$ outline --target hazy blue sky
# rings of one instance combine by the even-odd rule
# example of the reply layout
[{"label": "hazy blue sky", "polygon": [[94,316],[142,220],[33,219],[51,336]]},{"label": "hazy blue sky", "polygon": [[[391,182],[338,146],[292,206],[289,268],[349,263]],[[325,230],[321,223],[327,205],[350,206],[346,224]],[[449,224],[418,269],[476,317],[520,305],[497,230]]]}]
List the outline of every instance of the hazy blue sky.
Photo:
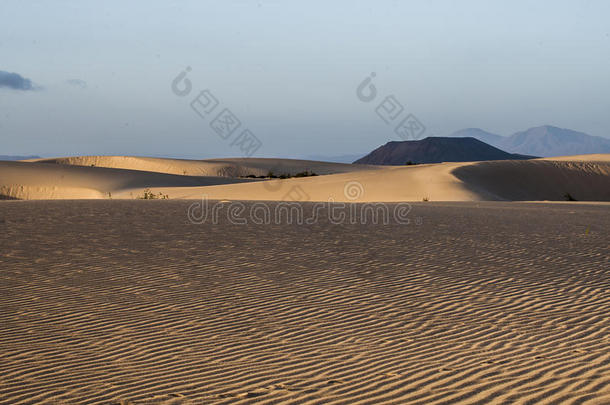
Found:
[{"label": "hazy blue sky", "polygon": [[[220,101],[219,108],[229,108],[263,143],[258,156],[337,155],[364,152],[398,137],[373,111],[383,96],[393,95],[427,127],[427,135],[444,135],[464,127],[477,127],[504,135],[546,123],[610,138],[610,2],[606,1],[289,1],[43,1],[3,0],[0,9],[0,71],[17,73],[33,83],[31,91],[0,87],[0,154],[42,154],[46,156],[85,154],[125,154],[203,157],[239,156],[241,152],[209,128],[212,116],[202,119],[189,106],[200,90],[209,89]],[[356,98],[356,88],[372,71],[377,74],[374,82],[380,96],[374,103],[365,103]],[[193,89],[189,96],[179,97],[171,91],[171,81],[188,65]]]}]

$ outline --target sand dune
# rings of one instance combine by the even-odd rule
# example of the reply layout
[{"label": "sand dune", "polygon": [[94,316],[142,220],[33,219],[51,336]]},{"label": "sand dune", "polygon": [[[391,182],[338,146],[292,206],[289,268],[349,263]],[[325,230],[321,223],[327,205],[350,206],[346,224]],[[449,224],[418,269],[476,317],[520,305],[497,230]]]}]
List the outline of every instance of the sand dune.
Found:
[{"label": "sand dune", "polygon": [[610,226],[609,206],[507,203],[415,203],[411,214],[422,225],[331,225],[323,211],[315,224],[231,225],[222,215],[220,224],[189,225],[185,215],[191,201],[10,201],[1,203],[0,272],[0,403],[13,404],[359,404],[610,404],[610,286],[607,231]]},{"label": "sand dune", "polygon": [[[564,157],[519,161],[499,161],[433,164],[410,166],[367,166],[283,159],[230,159],[199,161],[132,157],[81,157],[38,160],[34,162],[0,163],[0,194],[5,198],[35,199],[74,198],[107,198],[109,194],[114,198],[137,198],[147,188],[175,199],[183,198],[199,199],[205,196],[210,199],[363,202],[429,201],[538,200],[561,201],[568,192],[574,199],[585,201],[610,201],[610,155],[582,155],[573,157]],[[276,174],[294,174],[306,170],[315,172],[321,176],[275,180],[259,180],[247,182],[236,176]]]},{"label": "sand dune", "polygon": [[[388,202],[409,201],[421,201],[425,196],[438,201],[465,201],[482,200],[481,195],[471,191],[450,172],[461,165],[458,163],[446,164],[422,165],[407,167],[386,166],[376,171],[362,171],[314,177],[267,181],[235,186],[222,186],[187,188],[181,187],[170,191],[179,198],[197,199],[204,195],[210,199],[251,200],[282,200],[327,201],[331,199],[337,202],[361,202],[384,201]],[[170,192],[169,188],[160,188],[160,192]]]},{"label": "sand dune", "polygon": [[221,177],[180,176],[167,174],[118,169],[91,167],[83,167],[42,163],[16,162],[0,161],[0,198],[33,199],[89,199],[110,198],[124,190],[124,198],[137,198],[145,188],[166,187],[194,187],[198,186],[246,182],[251,180]]},{"label": "sand dune", "polygon": [[382,202],[421,201],[425,199],[432,201],[477,201],[510,200],[533,201],[538,200],[563,201],[567,192],[577,200],[588,201],[610,201],[610,162],[598,161],[556,161],[537,160],[533,161],[499,161],[464,163],[448,163],[424,165],[386,167],[381,170],[346,173],[317,177],[268,181],[245,184],[187,188],[160,188],[159,192],[168,193],[178,198],[200,198],[205,195],[208,199],[254,200],[334,201],[339,202]]}]

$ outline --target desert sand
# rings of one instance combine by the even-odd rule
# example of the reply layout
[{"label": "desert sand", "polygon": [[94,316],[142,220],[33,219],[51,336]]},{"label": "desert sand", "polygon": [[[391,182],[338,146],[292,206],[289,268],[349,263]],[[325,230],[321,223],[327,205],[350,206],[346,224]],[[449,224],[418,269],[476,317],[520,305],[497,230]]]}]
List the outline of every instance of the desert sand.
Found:
[{"label": "desert sand", "polygon": [[[0,403],[11,404],[425,404],[610,404],[610,264],[608,254],[609,205],[500,202],[412,203],[409,224],[330,224],[324,211],[311,225],[288,223],[233,225],[221,214],[219,223],[190,224],[185,215],[192,201],[4,201],[0,203],[0,287]],[[400,169],[389,169],[389,174],[402,176]]]},{"label": "desert sand", "polygon": [[[0,163],[0,198],[43,201],[0,201],[0,288],[0,404],[100,404],[458,404],[610,404],[610,289],[608,232],[610,222],[610,154],[519,161],[496,161],[380,167],[282,159],[228,159],[199,161],[130,157],[81,157]],[[262,222],[253,221],[255,208],[273,210],[288,206],[292,209]],[[270,170],[277,175],[316,172],[317,176],[273,180],[247,177],[266,175]],[[393,214],[389,221],[373,220],[371,205]],[[169,200],[139,201],[146,190]],[[581,201],[555,205],[544,201],[564,201],[566,193]],[[337,208],[348,215],[337,223]],[[245,222],[234,220],[236,211]]]},{"label": "desert sand", "polygon": [[[226,199],[235,200],[369,202],[434,201],[563,201],[567,193],[580,201],[610,201],[610,155],[581,155],[579,156],[517,161],[502,161],[446,163],[409,166],[372,166],[285,159],[217,159],[197,161],[191,160],[112,156],[98,156],[46,159],[23,162],[0,162],[0,197],[7,199],[133,199],[143,196],[145,190],[150,189],[153,193],[166,195],[171,199]],[[246,178],[246,176],[266,176],[269,172],[294,175],[303,171],[314,172],[320,176],[267,180]]]}]

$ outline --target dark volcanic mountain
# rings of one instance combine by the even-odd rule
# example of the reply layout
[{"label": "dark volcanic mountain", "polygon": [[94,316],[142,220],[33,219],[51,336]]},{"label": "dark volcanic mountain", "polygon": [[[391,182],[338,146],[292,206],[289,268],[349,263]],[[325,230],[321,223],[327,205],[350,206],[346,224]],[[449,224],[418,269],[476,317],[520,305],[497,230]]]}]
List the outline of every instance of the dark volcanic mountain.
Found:
[{"label": "dark volcanic mountain", "polygon": [[390,142],[376,149],[364,157],[354,162],[362,164],[391,165],[403,165],[407,162],[420,163],[459,162],[468,161],[509,160],[519,160],[533,158],[533,156],[510,154],[474,138],[470,137],[459,138],[449,137],[429,137],[422,140],[412,141],[396,141]]},{"label": "dark volcanic mountain", "polygon": [[471,137],[479,140],[490,145],[503,150],[508,151],[507,149],[503,148],[502,144],[507,138],[503,136],[485,131],[481,129],[477,128],[469,128],[465,129],[459,130],[447,136],[456,137],[462,138],[467,137]]}]

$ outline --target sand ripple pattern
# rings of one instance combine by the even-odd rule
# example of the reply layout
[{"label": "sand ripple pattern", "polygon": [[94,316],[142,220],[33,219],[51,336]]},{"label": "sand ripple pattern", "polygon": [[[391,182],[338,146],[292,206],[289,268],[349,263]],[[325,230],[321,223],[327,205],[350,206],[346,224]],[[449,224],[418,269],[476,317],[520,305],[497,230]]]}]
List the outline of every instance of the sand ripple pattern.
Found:
[{"label": "sand ripple pattern", "polygon": [[6,201],[0,203],[0,323],[0,404],[99,404],[120,403],[147,404],[381,404],[604,404],[610,403],[610,273],[609,251],[610,207],[589,205],[498,203],[414,204],[413,214],[423,218],[422,225],[332,225],[324,221],[314,225],[191,225],[185,216],[189,201]]}]

